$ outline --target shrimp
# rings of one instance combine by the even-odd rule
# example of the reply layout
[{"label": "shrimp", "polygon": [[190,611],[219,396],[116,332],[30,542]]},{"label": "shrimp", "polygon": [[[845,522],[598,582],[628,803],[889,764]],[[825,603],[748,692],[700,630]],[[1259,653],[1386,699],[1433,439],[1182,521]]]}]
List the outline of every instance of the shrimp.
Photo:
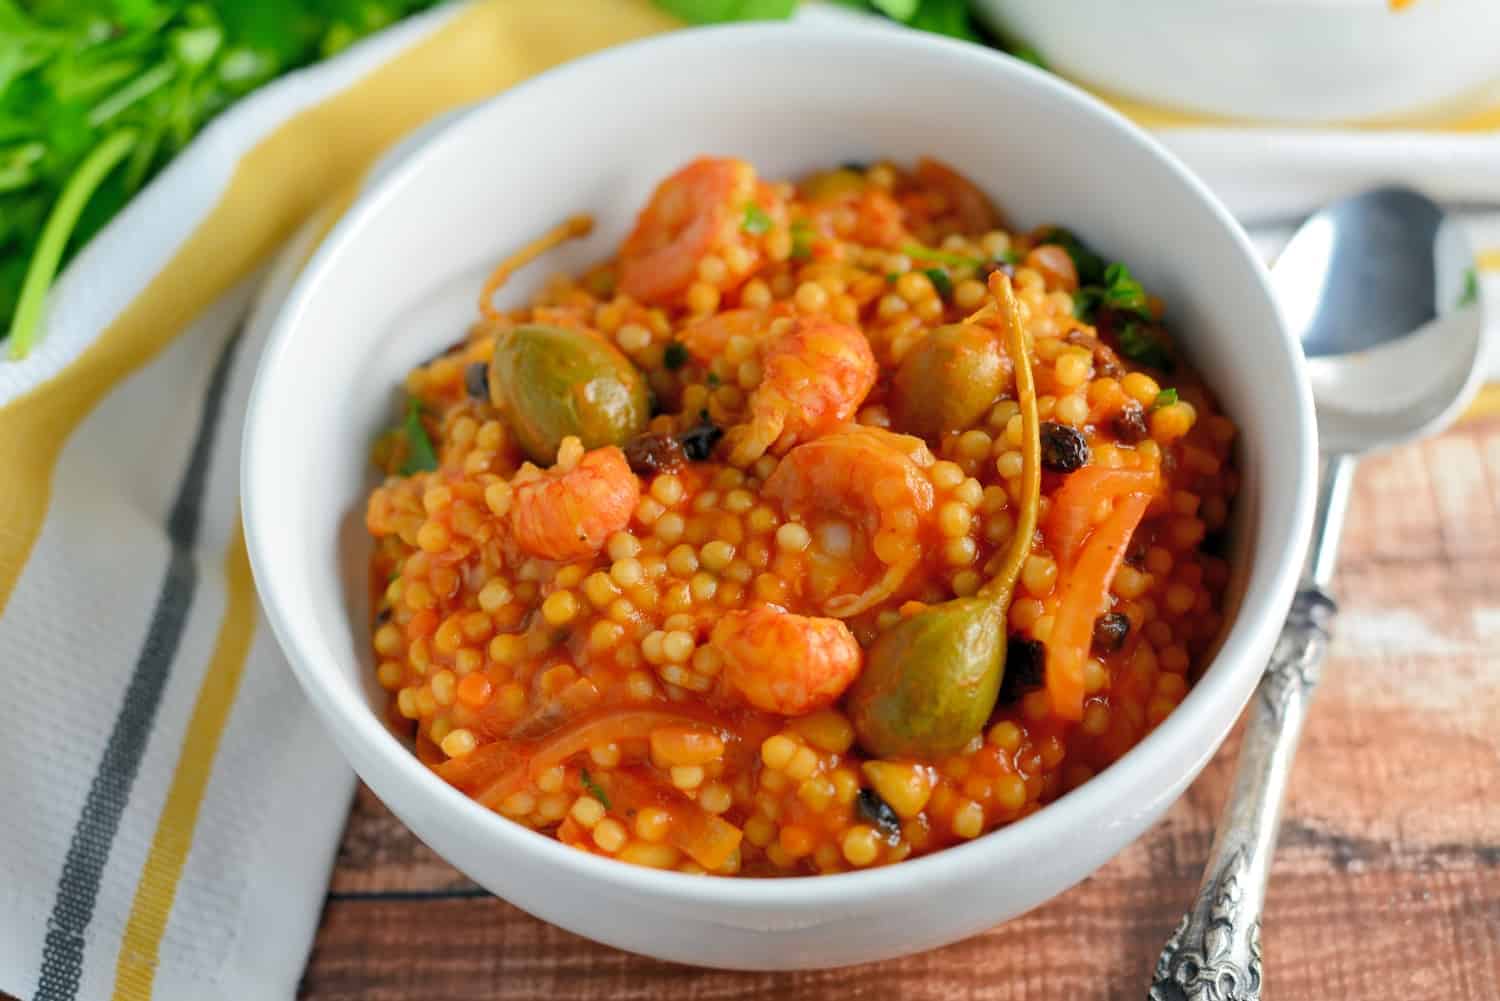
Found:
[{"label": "shrimp", "polygon": [[570,464],[566,459],[582,449],[577,438],[566,438],[559,449],[559,464],[546,471],[527,464],[515,478],[509,515],[512,534],[520,548],[531,555],[550,560],[567,560],[598,553],[610,535],[626,527],[640,499],[639,482],[619,447],[609,446],[588,451]]},{"label": "shrimp", "polygon": [[850,419],[874,386],[878,366],[866,337],[857,329],[822,317],[802,318],[766,345],[762,359],[763,379],[749,399],[749,421],[729,431],[730,463],[743,467],[749,465],[774,446],[781,452],[799,442],[827,433]]},{"label": "shrimp", "polygon": [[722,292],[736,288],[752,274],[763,257],[759,237],[775,221],[784,219],[785,209],[770,187],[759,183],[754,168],[742,160],[701,156],[666,179],[657,187],[620,251],[620,288],[643,302],[664,305],[676,303],[695,281],[703,281]]},{"label": "shrimp", "polygon": [[788,716],[800,716],[832,704],[859,675],[864,653],[846,625],[837,619],[808,617],[787,612],[775,605],[766,605],[729,613],[718,621],[710,635],[710,644],[723,658],[725,679],[753,708]]},{"label": "shrimp", "polygon": [[933,487],[923,470],[935,461],[920,439],[858,425],[791,449],[762,487],[764,496],[780,502],[788,516],[800,518],[813,533],[808,579],[811,597],[823,612],[846,619],[896,595],[921,559],[921,534],[930,524],[934,504]]},{"label": "shrimp", "polygon": [[765,311],[747,308],[726,311],[709,315],[692,323],[683,329],[679,340],[692,359],[701,365],[707,366],[723,355],[731,338],[738,336],[757,342],[762,338],[771,318]]}]

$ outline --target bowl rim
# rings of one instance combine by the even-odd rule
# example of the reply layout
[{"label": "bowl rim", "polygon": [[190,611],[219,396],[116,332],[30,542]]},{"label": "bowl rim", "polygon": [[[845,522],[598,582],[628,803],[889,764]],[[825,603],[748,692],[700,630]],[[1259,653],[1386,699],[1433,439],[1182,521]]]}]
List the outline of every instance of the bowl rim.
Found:
[{"label": "bowl rim", "polygon": [[[905,892],[915,884],[960,879],[983,856],[1026,855],[1079,830],[1108,804],[1110,787],[1135,787],[1156,767],[1153,762],[1177,750],[1191,772],[1203,764],[1218,741],[1206,748],[1191,740],[1192,718],[1218,702],[1234,698],[1236,718],[1253,688],[1243,676],[1260,669],[1249,663],[1214,671],[1221,661],[1242,660],[1278,626],[1296,587],[1311,526],[1317,454],[1311,392],[1302,354],[1282,319],[1266,270],[1242,228],[1206,186],[1154,137],[1090,94],[1043,70],[979,45],[883,26],[831,26],[764,22],[683,29],[611,47],[561,64],[471,107],[377,180],[335,224],[305,266],[280,310],[261,356],[247,407],[241,451],[241,511],[248,552],[267,620],[306,695],[320,713],[345,725],[331,728],[343,754],[344,739],[362,744],[387,782],[398,782],[430,801],[445,823],[461,825],[492,843],[497,852],[561,867],[575,877],[599,881],[616,889],[685,904],[711,904],[749,909],[865,904]],[[309,300],[347,241],[462,135],[486,128],[486,120],[557,82],[650,58],[669,65],[673,51],[707,45],[738,47],[786,43],[788,31],[798,33],[800,44],[855,46],[877,57],[882,50],[972,64],[1074,106],[1142,147],[1211,211],[1233,240],[1277,318],[1274,335],[1291,370],[1297,410],[1290,459],[1301,467],[1289,522],[1259,576],[1247,575],[1243,599],[1214,657],[1178,708],[1098,777],[1034,813],[968,841],[892,865],[835,874],[713,879],[634,865],[580,851],[482,807],[432,773],[389,730],[361,696],[345,691],[304,650],[302,637],[315,623],[298,624],[276,596],[277,565],[266,535],[258,530],[259,469],[274,467],[273,455],[263,456],[255,433],[275,406],[269,386],[282,357],[290,352]]]}]

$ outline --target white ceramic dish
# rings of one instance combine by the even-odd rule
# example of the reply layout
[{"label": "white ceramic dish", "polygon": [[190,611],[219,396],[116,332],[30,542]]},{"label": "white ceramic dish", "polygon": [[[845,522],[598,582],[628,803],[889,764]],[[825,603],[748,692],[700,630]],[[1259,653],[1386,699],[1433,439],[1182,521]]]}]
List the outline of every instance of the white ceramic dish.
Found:
[{"label": "white ceramic dish", "polygon": [[[1025,911],[1079,881],[1144,830],[1176,798],[1220,744],[1257,680],[1292,594],[1310,519],[1315,450],[1311,402],[1299,354],[1282,327],[1262,268],[1242,233],[1203,187],[1144,133],[1057,78],[975,47],[910,33],[759,25],[680,33],[606,52],[551,72],[467,114],[383,178],[326,240],[291,296],[261,363],[245,431],[242,506],[250,552],[267,615],[298,677],[344,754],[372,789],[429,845],[484,886],[546,920],[612,945],[676,961],[734,968],[816,968],[872,960],[939,946]],[[470,320],[482,276],[503,253],[573,212],[592,211],[600,223],[590,240],[559,252],[541,270],[574,268],[613,249],[656,180],[705,150],[747,157],[774,178],[853,158],[942,155],[990,189],[1021,224],[1064,220],[1131,268],[1166,299],[1191,356],[1243,429],[1241,605],[1215,661],[1178,711],[1110,770],[1038,814],[963,846],[884,869],[817,878],[756,880],[701,878],[634,867],[581,853],[484,810],[431,775],[381,723],[368,648],[363,510],[370,436],[391,420],[394,392],[409,367],[456,338]]]},{"label": "white ceramic dish", "polygon": [[1407,114],[1452,101],[1500,77],[1500,5],[1491,0],[1416,0],[1403,9],[1392,9],[1389,0],[1119,0],[977,0],[977,10],[995,28],[1034,45],[1057,70],[1090,86],[1165,107],[1244,118],[1299,122],[1332,122]]}]

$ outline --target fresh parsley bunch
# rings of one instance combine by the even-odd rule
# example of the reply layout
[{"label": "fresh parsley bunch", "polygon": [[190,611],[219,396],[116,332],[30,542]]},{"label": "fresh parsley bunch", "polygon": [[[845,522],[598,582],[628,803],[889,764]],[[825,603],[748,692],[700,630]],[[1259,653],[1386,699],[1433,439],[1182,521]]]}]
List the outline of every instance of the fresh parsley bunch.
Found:
[{"label": "fresh parsley bunch", "polygon": [[62,265],[217,114],[259,86],[295,68],[339,52],[358,39],[434,2],[425,0],[0,0],[0,337],[8,336],[10,357],[23,358],[35,342],[47,293]]}]

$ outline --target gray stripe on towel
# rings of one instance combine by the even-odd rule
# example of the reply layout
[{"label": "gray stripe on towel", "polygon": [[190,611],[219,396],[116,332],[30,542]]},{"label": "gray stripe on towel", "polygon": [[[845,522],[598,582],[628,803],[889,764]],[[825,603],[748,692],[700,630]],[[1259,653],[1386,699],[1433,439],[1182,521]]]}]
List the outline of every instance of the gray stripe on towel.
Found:
[{"label": "gray stripe on towel", "polygon": [[141,651],[70,841],[45,935],[41,969],[33,1001],[76,1001],[83,969],[86,931],[93,917],[103,873],[135,780],[196,592],[198,576],[193,552],[202,522],[202,504],[229,375],[243,331],[237,328],[221,350],[202,402],[201,416],[188,463],[166,526],[172,553]]}]

